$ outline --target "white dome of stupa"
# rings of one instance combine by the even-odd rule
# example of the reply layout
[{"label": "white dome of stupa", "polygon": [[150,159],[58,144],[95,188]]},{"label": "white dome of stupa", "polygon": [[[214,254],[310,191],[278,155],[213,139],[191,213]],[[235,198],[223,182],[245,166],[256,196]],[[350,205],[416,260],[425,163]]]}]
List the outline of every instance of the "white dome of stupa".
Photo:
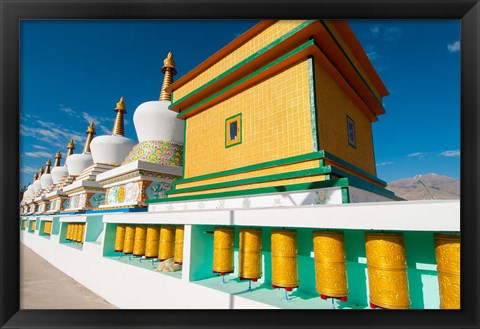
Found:
[{"label": "white dome of stupa", "polygon": [[173,166],[181,166],[182,162],[184,137],[184,125],[183,121],[177,118],[177,113],[168,109],[171,103],[171,93],[166,90],[169,85],[173,82],[173,77],[176,73],[175,64],[173,60],[173,54],[169,52],[162,68],[162,72],[165,74],[159,101],[150,101],[140,104],[133,115],[133,119],[139,143],[132,150],[123,163],[139,160]]},{"label": "white dome of stupa", "polygon": [[79,154],[74,154],[68,157],[66,161],[66,165],[68,169],[68,174],[74,176],[78,175],[85,169],[94,163],[93,160],[90,149],[90,144],[92,140],[95,133],[94,123],[92,121],[87,129],[87,138],[84,149],[83,153]]},{"label": "white dome of stupa", "polygon": [[158,101],[150,101],[140,104],[135,111],[133,118],[135,127],[139,142],[150,141],[172,141],[178,144],[184,144],[184,126],[183,121],[177,118],[177,113],[168,109],[172,101],[160,100]]},{"label": "white dome of stupa", "polygon": [[[66,165],[62,166],[60,164],[61,154],[59,150],[55,156],[56,160],[56,161],[54,166],[51,171],[53,183],[56,184],[60,181],[62,177],[68,176],[68,169]],[[73,137],[69,142],[67,146],[67,154],[66,159],[73,154],[73,151],[75,147],[73,139]]]},{"label": "white dome of stupa", "polygon": [[112,135],[104,135],[96,137],[93,139],[90,145],[92,155],[94,163],[98,163],[119,166],[135,145],[134,141],[128,138],[124,137],[124,120],[123,116],[126,112],[123,96],[116,105],[115,111],[117,114],[112,132]]},{"label": "white dome of stupa", "polygon": [[50,159],[48,159],[48,161],[46,163],[46,168],[45,172],[41,177],[40,182],[41,180],[41,185],[42,189],[45,189],[52,184],[53,184],[52,176],[50,171],[51,163]]},{"label": "white dome of stupa", "polygon": [[43,165],[40,169],[40,173],[37,179],[33,182],[34,193],[36,193],[42,189],[41,180],[41,176],[42,176],[44,172]]}]

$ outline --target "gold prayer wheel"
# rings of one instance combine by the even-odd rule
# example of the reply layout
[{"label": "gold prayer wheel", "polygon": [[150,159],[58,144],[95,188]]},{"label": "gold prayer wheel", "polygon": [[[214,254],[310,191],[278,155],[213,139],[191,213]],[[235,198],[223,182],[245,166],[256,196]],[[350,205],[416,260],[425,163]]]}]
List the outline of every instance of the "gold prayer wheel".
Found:
[{"label": "gold prayer wheel", "polygon": [[125,225],[125,236],[124,240],[123,253],[126,254],[130,254],[133,252],[134,246],[135,226],[133,225]]},{"label": "gold prayer wheel", "polygon": [[43,233],[46,234],[47,234],[48,230],[48,226],[46,220],[44,223]]},{"label": "gold prayer wheel", "polygon": [[182,265],[183,261],[183,252],[184,232],[184,226],[176,226],[175,229],[175,237],[174,258],[174,263]]},{"label": "gold prayer wheel", "polygon": [[48,234],[51,235],[52,227],[52,222],[50,221],[46,222],[48,223]]},{"label": "gold prayer wheel", "polygon": [[222,274],[231,273],[234,271],[234,228],[222,227],[218,227],[214,229],[214,247],[213,272]]},{"label": "gold prayer wheel", "polygon": [[147,258],[157,257],[158,255],[159,246],[160,230],[160,226],[151,225],[147,227],[146,237],[145,256]]},{"label": "gold prayer wheel", "polygon": [[239,279],[255,279],[261,278],[262,274],[262,229],[244,228],[240,229],[239,238]]},{"label": "gold prayer wheel", "polygon": [[143,256],[145,253],[145,246],[146,230],[146,226],[144,225],[137,225],[135,228],[134,244],[133,251],[133,255],[136,256]]},{"label": "gold prayer wheel", "polygon": [[123,251],[124,246],[125,234],[125,225],[120,225],[120,224],[116,226],[116,230],[115,243],[114,250],[115,252],[119,252]]},{"label": "gold prayer wheel", "polygon": [[23,222],[23,229],[27,229],[26,228],[27,221],[25,219]]},{"label": "gold prayer wheel", "polygon": [[370,290],[370,303],[374,306],[390,309],[408,309],[410,306],[408,281],[406,269],[406,259],[403,235],[396,233],[365,233],[369,288]]},{"label": "gold prayer wheel", "polygon": [[348,290],[346,270],[346,264],[344,238],[343,232],[325,231],[313,231],[313,241],[315,265],[316,283],[316,291],[322,296],[327,297],[342,298],[348,296]]},{"label": "gold prayer wheel", "polygon": [[299,286],[297,254],[297,249],[296,230],[272,230],[271,235],[271,246],[272,268],[272,287],[277,287],[291,289]]},{"label": "gold prayer wheel", "polygon": [[74,223],[72,223],[73,228],[72,229],[72,233],[71,240],[76,242],[77,241],[78,229],[78,224]]},{"label": "gold prayer wheel", "polygon": [[83,223],[79,225],[81,226],[80,227],[79,232],[80,230],[79,237],[79,241],[80,243],[84,243],[85,237],[85,231],[86,225],[87,224]]},{"label": "gold prayer wheel", "polygon": [[434,234],[434,241],[436,258],[438,273],[438,277],[440,297],[440,309],[460,309],[460,235],[448,234]]},{"label": "gold prayer wheel", "polygon": [[36,229],[36,220],[32,222],[32,230],[35,231]]},{"label": "gold prayer wheel", "polygon": [[67,240],[71,239],[70,238],[71,227],[70,223],[65,224],[67,225],[65,238]]},{"label": "gold prayer wheel", "polygon": [[158,259],[161,261],[171,258],[173,258],[174,254],[174,248],[175,230],[175,226],[161,226],[160,231],[159,247],[158,254]]}]

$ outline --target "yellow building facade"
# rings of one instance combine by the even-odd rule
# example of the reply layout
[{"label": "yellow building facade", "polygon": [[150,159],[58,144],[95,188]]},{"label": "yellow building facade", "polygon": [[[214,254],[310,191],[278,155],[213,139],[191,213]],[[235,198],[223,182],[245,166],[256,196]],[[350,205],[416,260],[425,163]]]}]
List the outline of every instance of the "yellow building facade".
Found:
[{"label": "yellow building facade", "polygon": [[230,43],[194,69],[175,82],[168,89],[174,94],[170,109],[177,112],[179,118],[185,121],[184,170],[182,179],[177,181],[175,189],[168,193],[170,199],[182,199],[268,192],[287,186],[292,190],[298,190],[329,185],[337,179],[346,177],[376,189],[385,187],[385,183],[376,177],[372,124],[383,113],[382,100],[388,93],[353,33],[345,21],[263,21]]}]

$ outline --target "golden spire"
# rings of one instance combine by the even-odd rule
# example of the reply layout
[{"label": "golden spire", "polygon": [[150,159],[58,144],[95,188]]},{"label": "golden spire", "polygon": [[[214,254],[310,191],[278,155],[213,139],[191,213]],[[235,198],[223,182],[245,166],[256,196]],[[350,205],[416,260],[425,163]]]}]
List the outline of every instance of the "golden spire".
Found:
[{"label": "golden spire", "polygon": [[38,178],[38,173],[35,173],[34,176],[34,180],[35,182]]},{"label": "golden spire", "polygon": [[171,93],[166,91],[165,89],[173,82],[173,76],[177,74],[177,72],[175,68],[175,63],[173,60],[173,53],[169,52],[166,59],[164,61],[164,65],[161,70],[165,74],[164,79],[161,90],[160,96],[160,100],[172,101],[171,100]]},{"label": "golden spire", "polygon": [[113,110],[117,113],[114,125],[112,131],[112,135],[117,135],[124,136],[124,118],[123,116],[126,112],[127,114],[124,102],[124,97],[121,97],[118,103],[116,103],[116,108]]},{"label": "golden spire", "polygon": [[44,171],[44,170],[43,166],[42,166],[39,171],[39,175],[38,178],[39,178],[43,175]]},{"label": "golden spire", "polygon": [[68,151],[67,152],[66,159],[71,155],[73,154],[73,150],[75,149],[75,146],[73,138],[72,137],[67,146]]},{"label": "golden spire", "polygon": [[55,162],[54,167],[60,166],[60,159],[62,159],[62,155],[61,154],[59,149],[55,156],[55,160],[56,158]]},{"label": "golden spire", "polygon": [[83,152],[86,153],[92,152],[90,150],[90,144],[93,138],[93,136],[95,133],[95,131],[94,122],[91,122],[87,129],[86,134],[87,132],[87,137],[84,148]]},{"label": "golden spire", "polygon": [[46,163],[46,169],[45,174],[50,174],[51,162],[51,161],[49,158]]}]

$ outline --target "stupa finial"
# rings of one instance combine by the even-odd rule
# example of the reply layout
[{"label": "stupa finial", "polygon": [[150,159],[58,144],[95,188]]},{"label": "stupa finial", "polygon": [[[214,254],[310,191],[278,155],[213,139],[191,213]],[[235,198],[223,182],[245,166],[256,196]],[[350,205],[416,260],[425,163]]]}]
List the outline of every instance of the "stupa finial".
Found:
[{"label": "stupa finial", "polygon": [[124,102],[124,97],[122,96],[119,101],[119,102],[116,103],[116,108],[113,110],[117,113],[114,125],[112,131],[112,135],[117,135],[124,136],[124,118],[123,116],[126,112],[127,114]]},{"label": "stupa finial", "polygon": [[34,176],[34,180],[35,182],[38,178],[38,173],[35,173]]},{"label": "stupa finial", "polygon": [[44,170],[43,166],[42,166],[39,171],[39,175],[38,178],[39,178],[43,175],[44,171]]},{"label": "stupa finial", "polygon": [[160,97],[159,99],[162,100],[171,101],[171,92],[167,92],[166,89],[173,81],[173,76],[177,74],[177,72],[175,68],[175,63],[173,59],[173,53],[169,52],[166,59],[164,61],[164,65],[161,70],[165,74],[161,90]]},{"label": "stupa finial", "polygon": [[66,159],[68,159],[68,157],[74,153],[73,151],[75,148],[75,146],[73,138],[72,137],[67,146],[67,151],[68,149],[65,161],[65,166],[66,164]]},{"label": "stupa finial", "polygon": [[86,131],[87,135],[87,137],[84,148],[83,152],[86,153],[90,153],[90,144],[93,138],[93,136],[95,133],[95,131],[94,122],[91,122]]},{"label": "stupa finial", "polygon": [[60,150],[58,150],[55,156],[55,160],[56,158],[55,162],[54,167],[60,166],[60,159],[62,159],[62,154],[61,156]]},{"label": "stupa finial", "polygon": [[45,174],[50,174],[51,165],[51,161],[49,158],[46,163],[46,167]]}]

